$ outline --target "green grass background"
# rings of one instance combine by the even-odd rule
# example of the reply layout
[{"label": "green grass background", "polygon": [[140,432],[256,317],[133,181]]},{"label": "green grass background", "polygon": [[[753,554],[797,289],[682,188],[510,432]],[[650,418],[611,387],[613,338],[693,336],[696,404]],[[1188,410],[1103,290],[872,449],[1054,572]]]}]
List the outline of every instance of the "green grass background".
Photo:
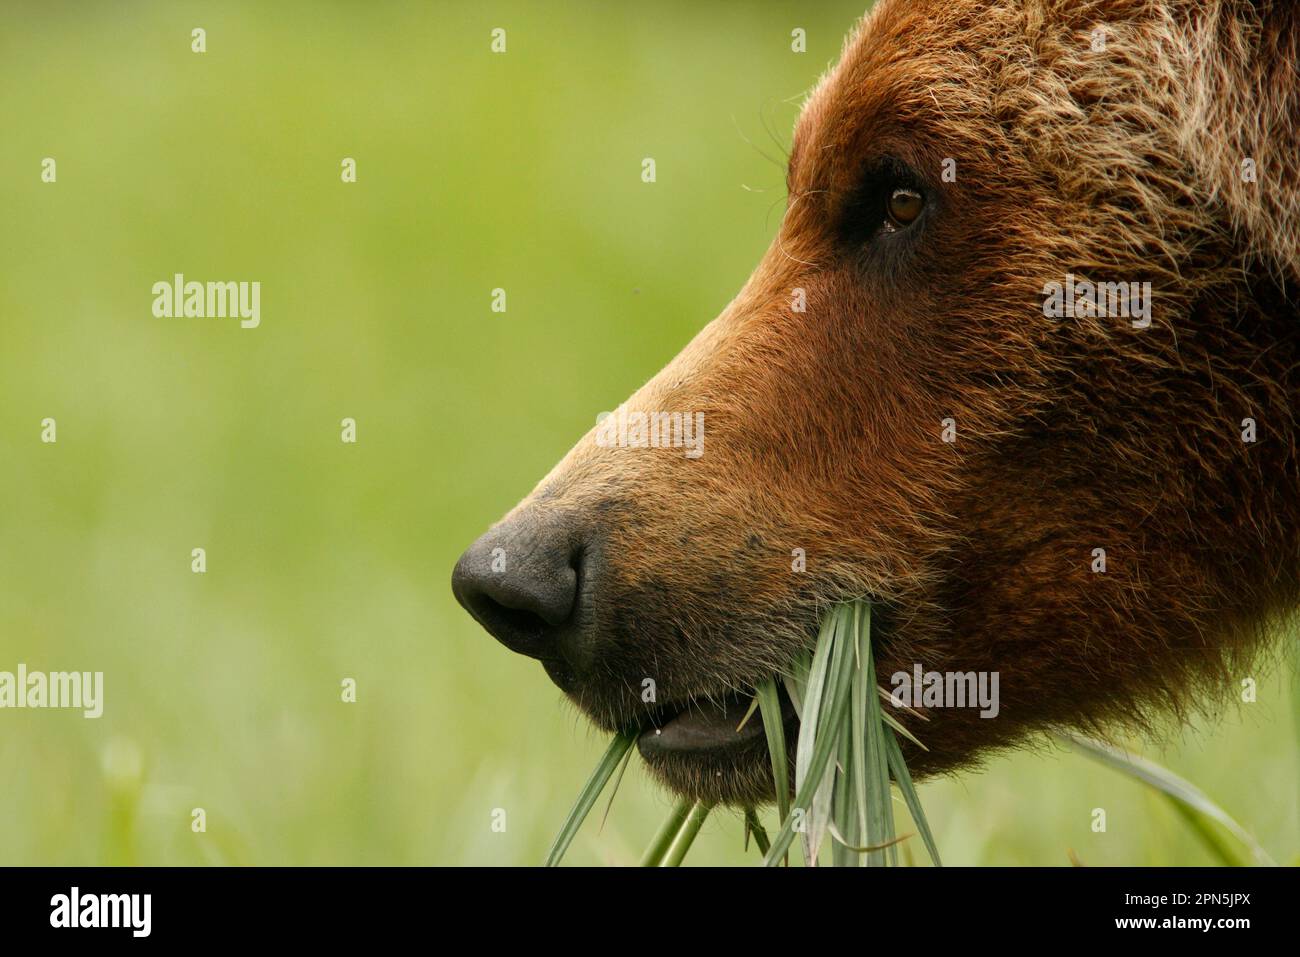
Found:
[{"label": "green grass background", "polygon": [[[7,3],[0,15],[0,256],[0,669],[103,670],[107,712],[97,721],[60,711],[0,711],[0,864],[536,864],[605,743],[564,702],[536,664],[502,650],[454,604],[447,580],[457,554],[529,489],[593,422],[657,370],[736,292],[774,233],[784,197],[781,157],[802,95],[837,56],[860,3]],[[939,843],[952,864],[1067,864],[1067,847],[1091,864],[1206,863],[1210,857],[1163,803],[1109,771],[1060,753],[1018,755],[922,789]],[[1162,758],[1220,800],[1282,861],[1300,851],[1293,696],[1276,671],[1253,706],[1174,742]],[[190,278],[262,281],[262,327],[243,331],[235,320],[153,318],[150,285],[178,271]],[[589,825],[570,850],[570,862],[633,863],[670,804],[634,763],[602,835]],[[720,815],[709,822],[688,863],[743,862],[738,820]],[[358,444],[339,442],[342,417],[358,419]],[[489,53],[489,31],[507,28],[508,53]],[[342,157],[357,158],[359,183],[340,183]],[[58,444],[38,441],[44,417],[58,419]],[[207,548],[208,573],[190,573],[190,550]],[[489,311],[490,289],[507,289],[508,313]],[[340,703],[342,678],[358,680],[358,703]],[[206,28],[208,53],[190,52],[191,28]],[[1108,833],[1090,831],[1092,808],[1108,809]],[[657,159],[658,183],[641,183],[640,160]],[[45,156],[57,159],[58,183],[39,181]],[[792,28],[807,29],[807,53],[790,52]],[[206,809],[208,832],[191,833],[191,808]],[[491,831],[494,808],[506,809],[506,832]]]}]

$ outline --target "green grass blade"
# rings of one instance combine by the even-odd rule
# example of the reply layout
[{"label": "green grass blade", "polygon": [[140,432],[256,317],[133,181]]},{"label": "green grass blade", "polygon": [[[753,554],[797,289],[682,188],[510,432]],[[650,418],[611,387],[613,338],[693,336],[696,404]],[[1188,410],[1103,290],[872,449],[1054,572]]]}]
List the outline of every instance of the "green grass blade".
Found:
[{"label": "green grass blade", "polygon": [[934,865],[942,866],[937,846],[897,740],[893,733],[887,731],[885,737],[887,759],[894,778]]},{"label": "green grass blade", "polygon": [[694,806],[694,802],[689,799],[681,799],[675,805],[659,828],[638,865],[644,867],[656,867],[660,865]]},{"label": "green grass blade", "polygon": [[690,808],[678,831],[674,836],[658,866],[663,867],[676,867],[680,865],[699,832],[712,806],[696,801]]},{"label": "green grass blade", "polygon": [[834,750],[833,743],[819,741],[817,749],[811,757],[809,771],[810,779],[805,781],[803,786],[797,790],[790,817],[782,824],[765,859],[765,866],[776,866],[782,857],[788,850],[796,833],[794,829],[797,812],[810,806],[815,790],[815,783],[820,783],[820,779],[830,761]]},{"label": "green grass blade", "polygon": [[838,701],[851,698],[852,677],[855,669],[856,655],[853,639],[853,608],[849,605],[840,605],[834,616],[834,628],[831,634],[831,655],[819,717],[818,738],[830,738],[839,761],[833,760],[823,772],[820,785],[814,795],[809,821],[806,850],[807,863],[816,866],[833,817],[833,807],[838,772],[847,759],[843,744],[847,736],[844,720],[830,723],[826,716],[836,711]]},{"label": "green grass blade", "polygon": [[843,725],[843,717],[838,724],[829,718],[832,709],[827,706],[836,704],[842,699],[847,706],[849,701],[856,658],[853,633],[853,610],[851,605],[842,605],[838,610],[832,640],[832,653],[831,668],[821,714],[819,732],[838,732]]},{"label": "green grass blade", "polygon": [[760,705],[757,694],[754,695],[746,711],[736,729],[736,733],[740,733],[751,718]]},{"label": "green grass blade", "polygon": [[882,719],[891,729],[923,750],[928,751],[929,749],[892,715],[888,712],[884,711],[882,706],[881,713]]},{"label": "green grass blade", "polygon": [[864,853],[886,849],[892,846],[897,846],[906,850],[907,846],[906,842],[915,835],[910,833],[897,836],[886,845],[857,845],[845,838],[832,823],[831,828],[832,836],[849,850],[859,853]]},{"label": "green grass blade", "polygon": [[928,716],[909,705],[896,703],[894,701],[894,694],[890,691],[879,685],[877,689],[878,696],[882,699],[882,707],[886,701],[894,708],[914,717],[922,721],[929,721]]},{"label": "green grass blade", "polygon": [[827,672],[829,668],[835,623],[835,615],[831,614],[826,617],[820,630],[817,645],[805,684],[801,690],[803,698],[800,713],[800,726],[796,754],[796,790],[804,784],[814,747]]},{"label": "green grass blade", "polygon": [[558,866],[564,854],[602,791],[637,738],[637,733],[620,733],[615,735],[569,813],[546,858],[545,866],[550,867]]},{"label": "green grass blade", "polygon": [[745,808],[744,821],[745,825],[746,851],[748,847],[748,839],[751,834],[761,855],[766,856],[770,847],[770,840],[764,827],[759,819],[756,811],[753,807]]},{"label": "green grass blade", "polygon": [[635,749],[628,748],[619,764],[601,820],[598,832],[603,831],[627,768]]},{"label": "green grass blade", "polygon": [[1165,799],[1182,820],[1195,832],[1215,858],[1224,866],[1237,867],[1248,866],[1252,863],[1227,842],[1220,829],[1216,827],[1204,816],[1193,811],[1186,805],[1167,794],[1161,793],[1161,797]]},{"label": "green grass blade", "polygon": [[812,656],[808,651],[804,650],[797,654],[792,663],[790,674],[782,676],[782,681],[791,700],[796,713],[802,715],[804,696],[811,667]]},{"label": "green grass blade", "polygon": [[812,756],[816,752],[824,715],[822,710],[827,697],[827,686],[833,684],[832,667],[836,634],[841,613],[837,608],[827,615],[822,625],[805,688],[796,753],[796,791],[808,784],[812,787],[810,801],[802,807],[804,815],[800,838],[806,865],[815,866],[818,851],[824,831],[825,811],[829,809],[824,790],[825,771],[810,779],[808,772]]},{"label": "green grass blade", "polygon": [[830,762],[836,746],[819,743],[808,768],[811,776],[794,795],[794,805],[790,811],[790,817],[781,825],[781,829],[772,840],[772,846],[762,864],[767,867],[775,867],[793,843],[797,813],[811,805],[816,788],[814,783],[819,783]]},{"label": "green grass blade", "polygon": [[767,740],[773,773],[778,820],[784,821],[789,814],[790,798],[790,784],[787,749],[781,703],[775,680],[768,679],[757,686],[755,698],[758,703]]},{"label": "green grass blade", "polygon": [[[825,773],[837,749],[837,733],[847,715],[850,696],[847,692],[853,658],[852,653],[839,658],[843,674],[834,676],[830,695],[826,698],[827,708],[822,708],[814,696],[811,674],[804,704],[805,715],[816,707],[819,711],[817,723],[826,729],[826,734],[817,729],[809,736],[809,755],[796,755],[796,773],[802,760],[804,764],[804,774],[796,789],[796,797],[790,816],[782,824],[765,859],[765,866],[776,866],[794,839],[796,818],[802,810],[804,823],[817,791],[822,786]],[[840,616],[828,616],[829,629],[824,623],[817,653],[829,660],[829,646],[836,617],[842,617],[842,611]],[[826,684],[827,663],[822,668],[822,685]],[[801,726],[800,749],[804,744],[805,737]]]},{"label": "green grass blade", "polygon": [[857,841],[856,833],[856,817],[858,809],[852,795],[851,771],[852,763],[850,755],[851,747],[850,735],[840,733],[836,767],[834,774],[833,794],[829,830],[832,837],[832,862],[835,867],[857,866],[858,856],[854,848]]},{"label": "green grass blade", "polygon": [[[891,733],[884,721],[879,695],[864,694],[866,711],[865,738],[866,817],[867,821],[866,844],[874,846],[886,846],[887,850],[870,852],[867,857],[867,866],[897,865],[896,835],[885,736]],[[869,613],[860,638],[867,690],[876,686],[874,659],[870,646],[870,618]]]},{"label": "green grass blade", "polygon": [[[866,601],[838,605],[824,617],[814,652],[797,657],[783,681],[801,717],[795,760],[795,800],[789,812],[781,809],[781,825],[765,855],[764,866],[776,866],[787,854],[797,832],[801,836],[808,864],[816,866],[818,849],[826,833],[832,838],[831,860],[837,866],[898,864],[901,839],[896,833],[891,778],[895,778],[934,864],[940,863],[935,843],[905,763],[896,734],[920,744],[882,705],[883,689],[878,687],[870,637],[871,607]],[[779,714],[774,683],[755,692],[761,712]]]},{"label": "green grass blade", "polygon": [[1249,851],[1256,864],[1271,866],[1277,865],[1254,837],[1224,810],[1190,782],[1158,764],[1136,755],[1130,755],[1119,749],[1098,741],[1078,735],[1057,733],[1055,737],[1101,763],[1126,774],[1167,795],[1190,811],[1222,826]]},{"label": "green grass blade", "polygon": [[[854,605],[854,642],[856,657],[850,705],[851,722],[848,772],[854,824],[853,841],[864,841],[868,832],[867,821],[868,800],[866,735],[868,718],[867,699],[871,693],[866,666],[867,659],[870,655],[869,632],[863,630],[861,608]],[[859,867],[866,862],[860,855],[853,863]]]}]

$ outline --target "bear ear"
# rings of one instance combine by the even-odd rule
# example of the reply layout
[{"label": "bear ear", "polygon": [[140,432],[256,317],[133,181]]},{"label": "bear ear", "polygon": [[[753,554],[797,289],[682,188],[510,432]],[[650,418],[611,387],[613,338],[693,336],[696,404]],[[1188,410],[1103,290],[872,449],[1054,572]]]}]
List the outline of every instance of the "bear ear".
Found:
[{"label": "bear ear", "polygon": [[1234,232],[1240,237],[1244,252],[1290,285],[1300,285],[1300,4],[1292,0],[1221,1],[1192,6],[1199,10],[1189,27],[1194,103],[1182,135],[1208,195],[1222,203]]}]

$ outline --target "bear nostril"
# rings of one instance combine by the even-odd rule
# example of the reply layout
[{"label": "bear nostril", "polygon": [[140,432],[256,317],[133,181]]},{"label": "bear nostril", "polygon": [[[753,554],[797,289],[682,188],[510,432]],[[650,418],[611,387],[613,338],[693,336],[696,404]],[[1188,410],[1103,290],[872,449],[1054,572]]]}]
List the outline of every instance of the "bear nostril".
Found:
[{"label": "bear nostril", "polygon": [[567,531],[555,523],[545,527],[524,517],[495,528],[472,545],[459,560],[452,577],[453,592],[460,603],[494,637],[513,651],[537,658],[554,658],[558,653],[556,634],[573,615],[577,599],[579,551],[573,547]]},{"label": "bear nostril", "polygon": [[467,607],[478,621],[495,637],[513,650],[536,657],[545,652],[546,621],[534,612],[524,609],[511,608],[498,602],[485,593],[470,599]]}]

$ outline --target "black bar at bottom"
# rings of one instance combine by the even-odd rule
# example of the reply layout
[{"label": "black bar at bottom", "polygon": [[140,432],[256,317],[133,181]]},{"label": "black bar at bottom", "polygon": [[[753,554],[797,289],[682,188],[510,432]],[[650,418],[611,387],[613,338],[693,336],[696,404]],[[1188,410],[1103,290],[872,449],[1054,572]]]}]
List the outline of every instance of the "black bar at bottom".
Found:
[{"label": "black bar at bottom", "polygon": [[657,949],[721,938],[750,947],[773,930],[801,936],[837,931],[915,949],[951,941],[965,944],[1116,939],[1186,941],[1194,936],[1228,944],[1259,934],[1270,940],[1295,926],[1295,869],[776,869],[597,870],[593,869],[201,869],[33,868],[0,870],[0,923],[6,943],[37,937],[48,943],[102,944],[291,942],[297,945],[402,941],[424,932],[459,950],[447,933],[465,933],[487,945],[516,937],[541,947],[620,948],[635,938]]}]

